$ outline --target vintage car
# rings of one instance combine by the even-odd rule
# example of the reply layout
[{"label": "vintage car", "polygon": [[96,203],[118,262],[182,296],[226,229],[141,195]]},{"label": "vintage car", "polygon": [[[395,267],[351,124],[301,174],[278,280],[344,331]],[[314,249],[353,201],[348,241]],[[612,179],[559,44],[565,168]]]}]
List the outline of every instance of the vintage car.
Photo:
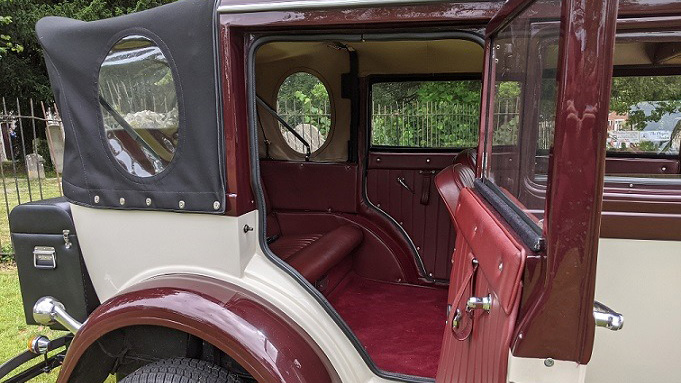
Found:
[{"label": "vintage car", "polygon": [[[48,16],[36,26],[66,134],[62,198],[20,205],[12,211],[10,222],[27,322],[69,331],[63,338],[32,338],[29,349],[0,367],[0,377],[39,356],[43,360],[6,381],[19,383],[60,366],[57,382],[287,382],[481,382],[679,382],[681,292],[681,175],[678,126],[623,130],[620,122],[681,101],[656,95],[630,113],[610,113],[612,81],[630,81],[637,90],[651,90],[681,74],[681,5],[675,0],[543,0],[476,1],[394,0],[217,1],[183,0],[142,12],[90,23]],[[457,103],[466,96],[473,108]]]}]

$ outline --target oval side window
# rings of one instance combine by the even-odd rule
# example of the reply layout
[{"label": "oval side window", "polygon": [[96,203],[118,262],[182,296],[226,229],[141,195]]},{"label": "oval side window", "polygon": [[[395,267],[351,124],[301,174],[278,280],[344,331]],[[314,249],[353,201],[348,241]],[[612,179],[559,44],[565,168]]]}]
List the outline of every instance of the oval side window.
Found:
[{"label": "oval side window", "polygon": [[166,57],[158,46],[146,36],[132,35],[123,38],[116,43],[106,57],[100,69],[99,78],[99,99],[107,144],[117,162],[131,174],[140,177],[149,177],[161,173],[173,159],[178,145],[179,133],[178,104],[176,90],[172,72]]}]

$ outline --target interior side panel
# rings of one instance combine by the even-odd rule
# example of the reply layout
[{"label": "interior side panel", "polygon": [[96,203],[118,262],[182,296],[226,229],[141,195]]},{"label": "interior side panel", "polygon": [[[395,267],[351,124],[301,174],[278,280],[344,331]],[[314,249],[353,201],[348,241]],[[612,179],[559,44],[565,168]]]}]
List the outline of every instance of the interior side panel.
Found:
[{"label": "interior side panel", "polygon": [[356,213],[358,192],[357,179],[357,166],[353,164],[335,163],[322,164],[301,162],[275,161],[263,161],[261,163],[261,175],[269,192],[270,208],[276,210],[300,210]]},{"label": "interior side panel", "polygon": [[[418,272],[412,255],[405,252],[402,245],[396,238],[395,230],[386,219],[364,204],[359,202],[358,165],[346,163],[323,163],[276,161],[263,161],[261,163],[261,178],[267,192],[269,217],[268,223],[275,222],[284,238],[289,238],[304,234],[322,234],[327,233],[347,223],[362,230],[364,238],[359,246],[353,253],[353,270],[360,276],[384,281],[418,283]],[[275,239],[273,246],[277,245],[282,239]]]},{"label": "interior side panel", "polygon": [[435,175],[453,162],[456,153],[432,153],[428,154],[412,153],[394,153],[372,152],[369,156],[369,163],[367,173],[367,196],[372,203],[389,215],[402,226],[413,242],[423,262],[427,273],[437,279],[447,279],[451,268],[450,256],[454,248],[455,232],[444,204],[437,194],[434,182]]},{"label": "interior side panel", "polygon": [[[436,382],[440,383],[469,382],[489,383],[494,382],[502,383],[506,381],[509,350],[517,315],[521,290],[521,278],[527,251],[510,232],[500,218],[470,189],[463,189],[456,210],[452,212],[457,230],[457,248],[453,256],[453,265],[448,298],[451,308],[443,339],[443,345]],[[468,311],[465,304],[470,297],[486,297],[491,296],[491,306],[488,311],[481,308]]]}]

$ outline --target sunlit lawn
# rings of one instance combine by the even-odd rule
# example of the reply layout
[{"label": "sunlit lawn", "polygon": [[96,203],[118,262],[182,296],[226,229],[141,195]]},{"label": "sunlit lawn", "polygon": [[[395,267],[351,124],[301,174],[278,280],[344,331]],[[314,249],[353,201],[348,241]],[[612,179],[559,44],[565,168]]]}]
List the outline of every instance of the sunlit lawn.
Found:
[{"label": "sunlit lawn", "polygon": [[[7,204],[9,207],[9,211],[18,204],[28,202],[32,200],[37,200],[57,197],[61,195],[59,181],[55,176],[41,180],[40,185],[37,179],[31,180],[30,185],[31,190],[29,194],[29,182],[25,177],[18,178],[16,182],[12,176],[5,171],[5,175],[4,186],[0,179],[0,247],[5,251],[10,243],[10,239]],[[42,199],[41,196],[41,185],[42,187]],[[17,194],[17,187],[20,192]],[[7,194],[5,198],[5,190]]]}]

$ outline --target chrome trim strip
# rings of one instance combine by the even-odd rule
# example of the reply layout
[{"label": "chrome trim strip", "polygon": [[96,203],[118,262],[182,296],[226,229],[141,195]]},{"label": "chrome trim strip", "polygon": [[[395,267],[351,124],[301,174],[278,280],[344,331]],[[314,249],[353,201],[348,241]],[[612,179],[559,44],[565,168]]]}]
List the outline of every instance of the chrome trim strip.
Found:
[{"label": "chrome trim strip", "polygon": [[280,1],[257,3],[231,4],[218,6],[217,12],[221,14],[248,13],[268,12],[273,11],[293,11],[316,10],[339,8],[349,8],[379,6],[410,5],[445,3],[452,2],[447,0],[350,0],[295,0],[291,1]]}]

